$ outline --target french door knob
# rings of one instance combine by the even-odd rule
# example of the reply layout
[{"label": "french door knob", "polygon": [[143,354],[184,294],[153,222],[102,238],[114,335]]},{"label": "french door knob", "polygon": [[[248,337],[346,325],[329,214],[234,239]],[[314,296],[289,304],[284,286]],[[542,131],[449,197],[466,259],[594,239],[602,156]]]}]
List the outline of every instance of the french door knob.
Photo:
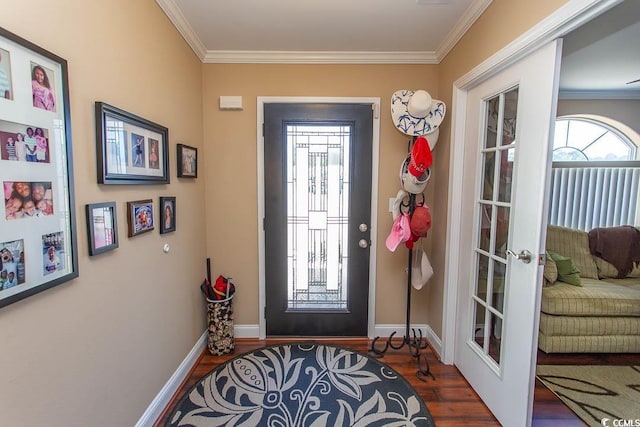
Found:
[{"label": "french door knob", "polygon": [[519,255],[509,249],[505,252],[511,256],[518,260],[519,260],[526,264],[530,263],[532,255],[530,251],[526,250],[521,251]]}]

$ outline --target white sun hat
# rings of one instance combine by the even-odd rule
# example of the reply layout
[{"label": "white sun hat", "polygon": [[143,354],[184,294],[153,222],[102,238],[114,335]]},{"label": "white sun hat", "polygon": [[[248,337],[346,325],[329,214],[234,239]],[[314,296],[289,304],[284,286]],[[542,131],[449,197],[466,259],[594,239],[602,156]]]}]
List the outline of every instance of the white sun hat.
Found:
[{"label": "white sun hat", "polygon": [[431,95],[425,90],[402,90],[394,92],[391,98],[391,113],[393,122],[397,129],[406,135],[415,136],[425,136],[429,142],[430,147],[432,150],[437,142],[439,134],[439,127],[446,113],[446,107],[443,101],[432,99]]},{"label": "white sun hat", "polygon": [[424,192],[427,182],[430,179],[431,171],[428,167],[423,174],[419,178],[409,172],[410,155],[408,155],[401,164],[399,175],[401,188],[409,193],[416,194],[420,194]]}]

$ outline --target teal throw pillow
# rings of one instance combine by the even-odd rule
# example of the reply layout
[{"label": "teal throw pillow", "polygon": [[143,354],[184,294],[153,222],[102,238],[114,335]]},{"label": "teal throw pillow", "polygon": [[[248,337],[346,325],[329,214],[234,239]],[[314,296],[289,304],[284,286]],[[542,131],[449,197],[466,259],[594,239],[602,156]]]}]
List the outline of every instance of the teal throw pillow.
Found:
[{"label": "teal throw pillow", "polygon": [[580,280],[580,271],[576,268],[571,259],[551,251],[547,251],[556,264],[558,273],[558,280],[576,286],[582,286]]}]

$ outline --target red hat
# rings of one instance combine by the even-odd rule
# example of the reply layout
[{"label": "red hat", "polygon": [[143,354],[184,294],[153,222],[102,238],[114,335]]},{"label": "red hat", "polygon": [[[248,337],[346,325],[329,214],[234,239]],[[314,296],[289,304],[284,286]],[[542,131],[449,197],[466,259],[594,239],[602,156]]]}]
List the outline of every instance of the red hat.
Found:
[{"label": "red hat", "polygon": [[431,227],[432,220],[430,210],[426,205],[415,208],[410,221],[410,227],[412,234],[421,237],[425,237],[428,231]]},{"label": "red hat", "polygon": [[421,177],[431,165],[433,160],[432,153],[427,140],[424,136],[419,136],[414,143],[412,150],[410,163],[408,169],[411,174],[416,177]]}]

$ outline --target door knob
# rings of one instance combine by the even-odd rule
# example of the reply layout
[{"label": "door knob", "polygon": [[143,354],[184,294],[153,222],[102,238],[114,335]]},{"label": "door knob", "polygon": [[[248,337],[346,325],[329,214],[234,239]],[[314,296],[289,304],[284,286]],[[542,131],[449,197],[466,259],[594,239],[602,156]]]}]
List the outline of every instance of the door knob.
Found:
[{"label": "door knob", "polygon": [[530,251],[526,250],[521,251],[519,254],[517,254],[511,250],[509,249],[506,251],[507,255],[513,256],[516,259],[521,261],[526,264],[530,263],[532,255]]},{"label": "door knob", "polygon": [[358,228],[359,228],[359,231],[364,232],[365,232],[369,229],[368,228],[367,224],[363,223],[361,223]]},{"label": "door knob", "polygon": [[369,244],[367,240],[365,239],[360,239],[358,243],[359,247],[364,249],[368,247]]}]

